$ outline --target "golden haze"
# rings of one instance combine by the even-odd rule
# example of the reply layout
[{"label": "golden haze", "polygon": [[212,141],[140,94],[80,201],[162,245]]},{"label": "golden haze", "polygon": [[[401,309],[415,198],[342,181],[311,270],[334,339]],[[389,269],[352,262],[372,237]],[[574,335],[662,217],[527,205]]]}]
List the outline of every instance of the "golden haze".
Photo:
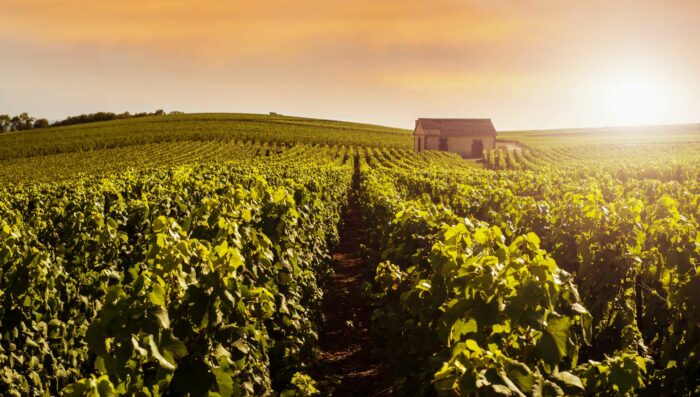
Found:
[{"label": "golden haze", "polygon": [[189,111],[275,112],[370,122],[409,127],[416,116],[493,117],[499,129],[568,127],[641,123],[665,123],[699,121],[700,105],[700,53],[696,49],[696,38],[700,36],[700,1],[590,1],[583,3],[552,1],[364,1],[273,1],[251,2],[195,1],[12,1],[0,0],[0,87],[0,108],[5,113],[27,112],[52,118],[97,110],[136,111],[162,108]]}]

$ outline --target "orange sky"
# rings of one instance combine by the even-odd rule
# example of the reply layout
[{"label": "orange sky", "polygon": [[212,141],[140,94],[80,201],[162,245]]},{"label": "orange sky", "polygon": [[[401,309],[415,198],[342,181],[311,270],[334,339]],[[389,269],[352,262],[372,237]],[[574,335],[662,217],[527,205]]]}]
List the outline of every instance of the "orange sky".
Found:
[{"label": "orange sky", "polygon": [[118,1],[0,0],[0,113],[26,112],[54,119],[74,114],[103,110],[116,111],[175,110],[196,111],[269,112],[368,122],[411,128],[416,117],[492,117],[498,129],[551,128],[646,123],[700,122],[700,1],[568,1],[556,0],[494,1],[319,1],[314,0],[245,2],[192,0]]}]

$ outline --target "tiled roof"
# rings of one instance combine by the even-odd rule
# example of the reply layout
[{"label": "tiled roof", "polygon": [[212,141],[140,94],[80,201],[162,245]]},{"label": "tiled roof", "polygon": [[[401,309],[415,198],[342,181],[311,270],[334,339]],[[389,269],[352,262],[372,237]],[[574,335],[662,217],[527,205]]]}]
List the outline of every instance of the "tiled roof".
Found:
[{"label": "tiled roof", "polygon": [[419,118],[416,122],[416,128],[420,125],[424,131],[437,131],[442,135],[496,135],[496,131],[490,119],[461,119],[449,118],[445,119],[431,118]]}]

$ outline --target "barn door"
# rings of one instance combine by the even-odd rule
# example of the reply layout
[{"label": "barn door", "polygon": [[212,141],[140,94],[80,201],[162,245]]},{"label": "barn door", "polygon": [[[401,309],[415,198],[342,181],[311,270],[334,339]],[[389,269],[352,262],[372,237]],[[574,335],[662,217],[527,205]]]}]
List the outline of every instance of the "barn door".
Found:
[{"label": "barn door", "polygon": [[474,139],[472,143],[472,157],[477,158],[482,157],[484,148],[484,145],[481,139]]},{"label": "barn door", "polygon": [[448,138],[445,136],[443,136],[439,138],[439,150],[442,151],[448,151]]}]

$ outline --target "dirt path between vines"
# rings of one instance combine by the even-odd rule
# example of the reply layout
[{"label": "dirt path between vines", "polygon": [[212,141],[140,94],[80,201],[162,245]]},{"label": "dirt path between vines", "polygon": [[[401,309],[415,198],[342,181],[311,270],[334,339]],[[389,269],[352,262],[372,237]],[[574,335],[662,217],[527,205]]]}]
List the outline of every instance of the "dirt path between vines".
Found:
[{"label": "dirt path between vines", "polygon": [[[335,378],[337,383],[333,388],[332,397],[352,396],[395,396],[391,389],[387,386],[385,376],[386,368],[381,357],[373,353],[374,345],[371,333],[371,321],[372,309],[370,301],[362,293],[362,282],[371,280],[373,272],[360,256],[360,245],[364,235],[361,206],[352,198],[350,204],[343,214],[343,226],[340,231],[340,242],[333,256],[335,273],[328,284],[323,306],[325,322],[319,338],[321,351],[319,359],[319,370],[326,379]],[[358,188],[357,179],[353,184],[353,189]]]}]

